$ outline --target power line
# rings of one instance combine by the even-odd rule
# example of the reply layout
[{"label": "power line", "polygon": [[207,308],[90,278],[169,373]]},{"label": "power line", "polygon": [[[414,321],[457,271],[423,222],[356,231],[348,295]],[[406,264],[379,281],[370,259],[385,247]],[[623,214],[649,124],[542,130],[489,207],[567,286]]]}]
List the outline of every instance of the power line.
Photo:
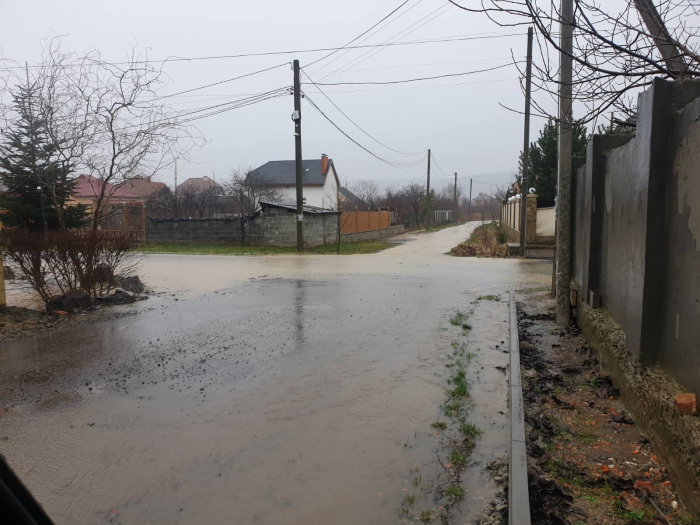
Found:
[{"label": "power line", "polygon": [[253,72],[220,81],[202,86],[190,89],[172,94],[158,97],[149,100],[149,102],[152,101],[170,97],[177,96],[196,91],[219,85],[241,79],[272,70],[290,64],[285,62],[281,64],[263,69]]},{"label": "power line", "polygon": [[[316,48],[312,49],[265,52],[227,55],[220,55],[196,57],[185,57],[124,62],[94,62],[91,66],[109,65],[113,66],[156,63],[187,62],[206,60],[229,59],[251,57],[309,53],[349,49],[359,49],[413,45],[418,45],[487,39],[506,38],[517,36],[525,36],[526,33],[492,33],[481,34],[484,36],[473,35],[437,38],[402,42],[402,41],[380,44],[371,44],[352,46]],[[9,66],[0,70],[25,69],[25,66]],[[78,63],[73,63],[60,66],[68,68],[86,64]],[[31,69],[42,68],[42,64],[27,66]],[[0,61],[8,61],[5,59]]]},{"label": "power line", "polygon": [[425,159],[420,159],[414,163],[406,164],[401,164],[383,157],[364,146],[339,127],[334,121],[323,112],[307,94],[304,95],[306,99],[314,109],[315,109],[344,136],[356,145],[380,161],[392,167],[406,171],[420,171],[418,170],[411,170],[401,166],[408,166],[415,165],[419,162],[421,162]]},{"label": "power line", "polygon": [[326,59],[341,50],[345,48],[382,23],[407,4],[411,0],[406,0],[378,22],[362,33],[350,41],[341,48],[333,51],[327,55],[310,63],[305,67],[309,67],[316,63]]},{"label": "power line", "polygon": [[388,149],[397,153],[404,155],[410,156],[425,155],[425,152],[412,153],[408,153],[397,150],[388,146],[372,136],[367,132],[346,114],[343,110],[338,107],[336,103],[331,100],[328,96],[313,80],[306,72],[302,67],[302,72],[328,101],[344,116],[357,128],[363,133],[375,142]]},{"label": "power line", "polygon": [[[392,24],[407,14],[425,0],[418,0],[418,1],[402,13],[379,29],[368,35],[358,42],[358,45],[366,41],[371,37],[378,33],[381,30],[385,29]],[[346,55],[352,48],[349,48],[335,58],[322,67],[326,67]],[[315,71],[314,74],[318,72],[319,71]]]},{"label": "power line", "polygon": [[[356,65],[370,58],[374,50],[370,49],[351,61],[345,65],[326,75],[322,80],[325,80],[348,69],[354,64]],[[445,4],[420,19],[382,42],[380,44],[385,44],[393,39],[397,41],[399,37],[409,29],[437,12],[447,8],[451,8],[452,4]],[[409,35],[424,25],[428,23],[445,12],[445,11],[416,28],[405,36]],[[378,48],[377,53],[385,49],[386,48]]]},{"label": "power line", "polygon": [[386,91],[402,90],[413,89],[421,89],[441,87],[447,87],[482,84],[521,80],[517,77],[513,78],[471,82],[445,84],[427,85],[414,86],[391,88],[373,88],[365,89],[343,90],[328,90],[329,93],[359,93],[357,92]]},{"label": "power line", "polygon": [[[512,56],[506,56],[502,57],[497,57],[477,59],[458,61],[438,62],[428,63],[412,64],[392,66],[388,66],[368,68],[352,68],[344,71],[344,73],[351,72],[396,69],[417,67],[441,65],[450,65],[455,64],[479,62],[499,60],[509,60],[513,58]],[[321,71],[323,70],[317,72],[321,74],[332,72],[330,71]],[[516,57],[519,59],[523,59],[526,57]]]},{"label": "power line", "polygon": [[324,83],[320,82],[315,84],[317,86],[353,85],[382,85],[406,83],[443,78],[462,76],[485,72],[497,70],[517,64],[518,62],[513,62],[485,69],[466,72],[440,75],[434,76],[409,79],[394,81],[370,82],[346,82]]}]

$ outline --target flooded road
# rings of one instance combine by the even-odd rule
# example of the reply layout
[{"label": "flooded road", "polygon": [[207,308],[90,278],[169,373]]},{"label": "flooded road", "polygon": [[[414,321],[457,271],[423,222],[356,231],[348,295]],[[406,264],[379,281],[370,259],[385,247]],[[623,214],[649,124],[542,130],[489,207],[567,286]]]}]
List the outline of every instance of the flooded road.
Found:
[{"label": "flooded road", "polygon": [[131,308],[135,315],[81,326],[2,346],[0,360],[0,449],[57,524],[183,524],[208,523],[313,524],[402,523],[398,510],[417,472],[427,478],[435,474],[437,437],[429,425],[440,417],[444,394],[445,355],[455,338],[464,336],[448,321],[455,310],[474,310],[469,342],[476,355],[469,377],[472,388],[470,418],[484,430],[463,480],[468,493],[461,507],[464,518],[477,512],[495,488],[482,466],[507,451],[506,375],[493,367],[508,360],[498,345],[507,338],[507,302],[474,302],[481,294],[501,294],[515,283],[547,286],[552,272],[549,262],[447,257],[444,253],[469,235],[474,223],[427,234],[402,236],[404,243],[378,254],[351,256],[148,256],[141,271],[147,286],[163,293]]}]

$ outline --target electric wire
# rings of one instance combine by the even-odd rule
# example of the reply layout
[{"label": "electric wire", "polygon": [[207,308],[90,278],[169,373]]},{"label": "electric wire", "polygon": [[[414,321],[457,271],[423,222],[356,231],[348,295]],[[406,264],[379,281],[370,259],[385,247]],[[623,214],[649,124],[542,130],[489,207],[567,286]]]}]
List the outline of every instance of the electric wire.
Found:
[{"label": "electric wire", "polygon": [[404,155],[410,156],[425,155],[425,151],[414,153],[407,153],[388,146],[371,135],[360,126],[351,118],[320,88],[303,68],[300,69],[308,79],[329,102],[359,130],[368,137],[378,144],[394,152]]},{"label": "electric wire", "polygon": [[305,93],[304,94],[306,99],[313,108],[317,111],[332,125],[343,135],[357,146],[378,160],[392,167],[406,171],[420,171],[418,170],[411,170],[403,166],[413,166],[425,159],[419,159],[418,161],[408,164],[398,163],[389,159],[385,158],[366,147],[353,138],[321,110],[319,106]]}]

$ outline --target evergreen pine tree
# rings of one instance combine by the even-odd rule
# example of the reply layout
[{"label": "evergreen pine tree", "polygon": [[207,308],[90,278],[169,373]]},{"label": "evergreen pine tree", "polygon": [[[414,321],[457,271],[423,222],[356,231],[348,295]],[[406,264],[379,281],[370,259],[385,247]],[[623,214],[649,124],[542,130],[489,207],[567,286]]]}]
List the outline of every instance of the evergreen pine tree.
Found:
[{"label": "evergreen pine tree", "polygon": [[[529,179],[528,186],[535,189],[538,196],[538,207],[553,206],[557,191],[558,166],[557,125],[550,119],[541,131],[538,140],[530,144],[529,153]],[[573,130],[573,157],[581,156],[585,157],[588,138],[585,126],[581,124],[575,124]],[[518,180],[520,181],[522,176],[522,151],[520,155]]]},{"label": "evergreen pine tree", "polygon": [[7,190],[0,197],[0,207],[3,211],[2,222],[8,226],[38,231],[45,229],[57,229],[61,227],[60,213],[66,228],[82,227],[87,222],[87,211],[84,205],[65,206],[77,182],[71,178],[72,166],[63,165],[55,160],[55,148],[47,138],[45,122],[41,118],[32,99],[35,98],[35,87],[31,85],[17,87],[17,91],[13,93],[13,102],[18,116],[0,142],[0,180]]}]

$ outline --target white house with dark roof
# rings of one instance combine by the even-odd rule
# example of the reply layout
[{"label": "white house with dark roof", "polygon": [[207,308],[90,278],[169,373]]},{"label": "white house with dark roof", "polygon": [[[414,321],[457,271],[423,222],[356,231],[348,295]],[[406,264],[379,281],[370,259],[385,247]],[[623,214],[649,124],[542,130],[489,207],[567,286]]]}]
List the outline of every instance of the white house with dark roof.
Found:
[{"label": "white house with dark roof", "polygon": [[[303,180],[303,192],[306,205],[314,207],[333,210],[337,208],[339,180],[333,161],[324,154],[321,159],[307,160],[302,160]],[[246,181],[256,184],[268,184],[274,186],[282,193],[281,202],[290,203],[296,203],[296,165],[294,160],[285,160],[281,161],[271,161],[251,171],[246,177]]]}]

